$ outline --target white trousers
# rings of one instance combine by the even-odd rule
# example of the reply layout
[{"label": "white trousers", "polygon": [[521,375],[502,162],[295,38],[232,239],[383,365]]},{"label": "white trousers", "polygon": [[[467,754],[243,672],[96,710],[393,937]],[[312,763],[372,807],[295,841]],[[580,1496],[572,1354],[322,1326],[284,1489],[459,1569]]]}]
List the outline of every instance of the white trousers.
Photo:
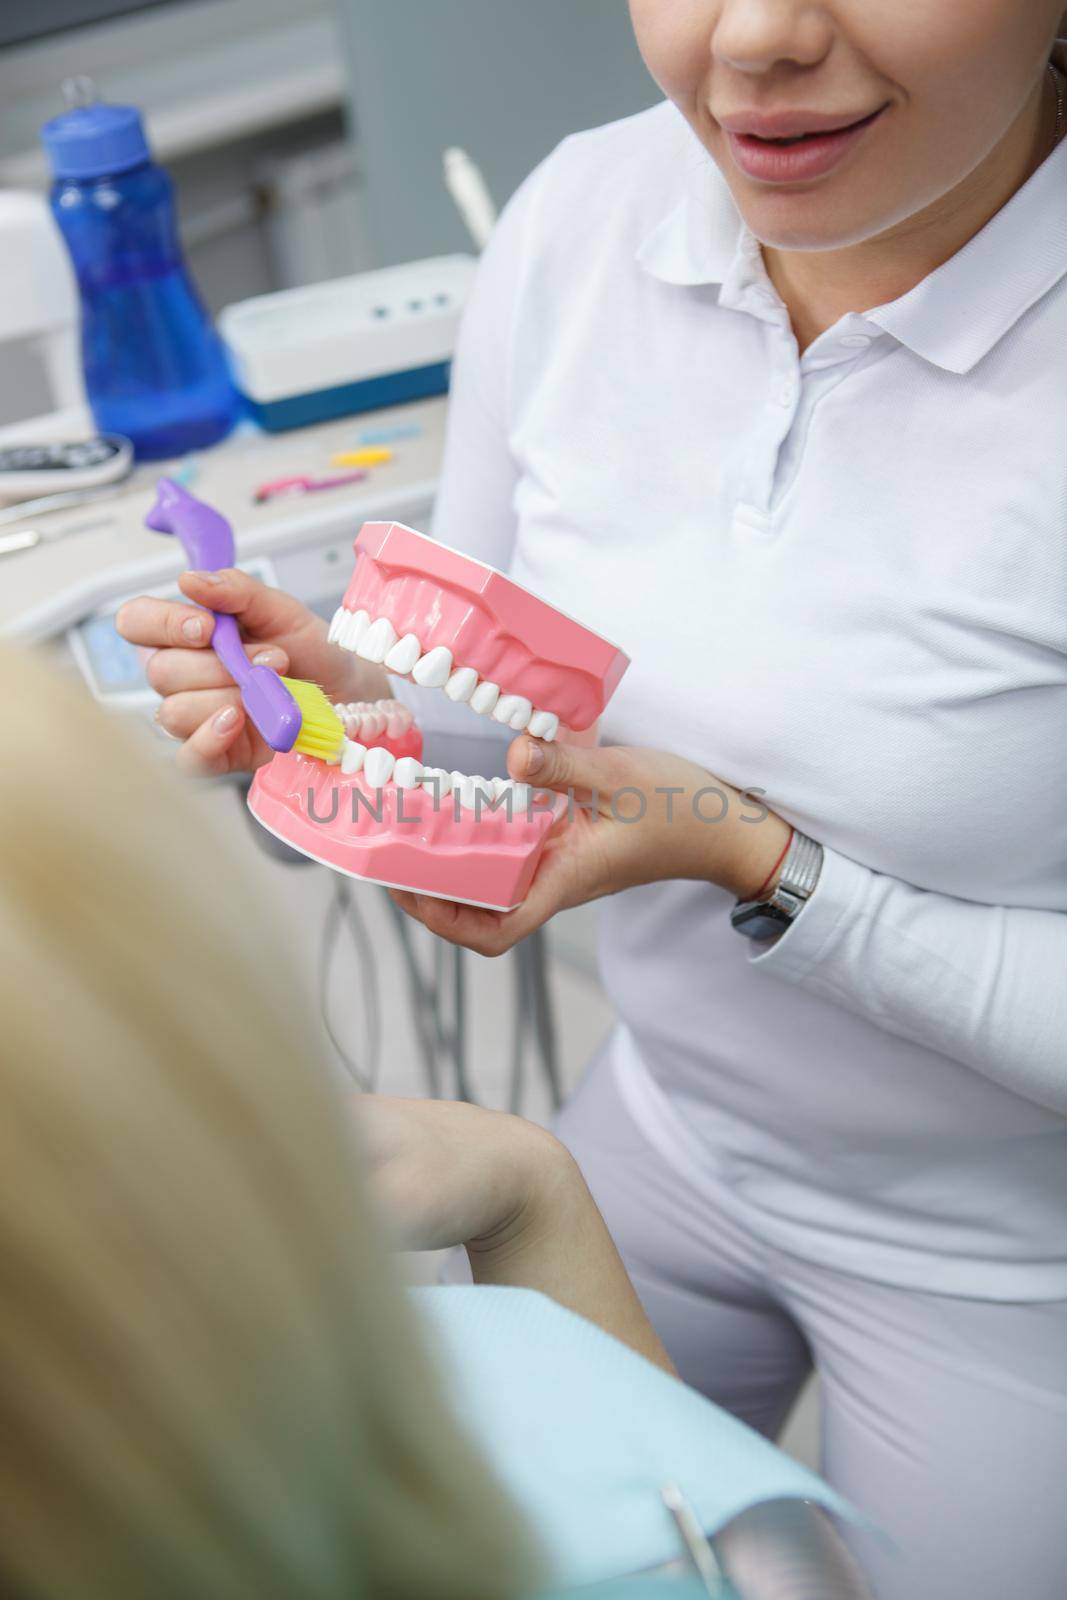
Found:
[{"label": "white trousers", "polygon": [[738,1221],[737,1203],[720,1212],[707,1193],[696,1194],[642,1135],[621,1096],[605,1050],[559,1118],[556,1131],[576,1156],[651,1318],[684,1380],[761,1432],[773,1438],[813,1366],[821,1376],[823,1476],[892,1537],[895,1553],[869,1535],[843,1531],[880,1600],[1054,1600],[1067,1595],[1067,1302],[1013,1303],[970,1300],[893,1287],[811,1263],[770,1246]]}]

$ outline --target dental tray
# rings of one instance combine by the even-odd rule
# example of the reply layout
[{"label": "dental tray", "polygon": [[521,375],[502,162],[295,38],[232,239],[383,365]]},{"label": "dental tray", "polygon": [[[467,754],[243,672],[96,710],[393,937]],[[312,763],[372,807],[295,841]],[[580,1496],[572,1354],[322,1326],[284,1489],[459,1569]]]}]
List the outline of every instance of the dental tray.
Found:
[{"label": "dental tray", "polygon": [[234,380],[256,422],[267,431],[278,431],[446,392],[459,317],[475,271],[475,258],[461,254],[418,261],[246,300],[223,309],[218,322]]},{"label": "dental tray", "polygon": [[[405,706],[388,701],[337,707],[349,735],[336,765],[292,751],[277,755],[255,775],[247,801],[254,816],[274,835],[311,858],[353,877],[498,910],[513,910],[527,894],[549,833],[567,803],[563,798],[519,785],[422,765],[422,736]],[[434,688],[514,732],[587,743],[629,663],[620,649],[494,569],[397,523],[365,523],[355,543],[356,567],[328,634],[331,642],[425,688]]]}]

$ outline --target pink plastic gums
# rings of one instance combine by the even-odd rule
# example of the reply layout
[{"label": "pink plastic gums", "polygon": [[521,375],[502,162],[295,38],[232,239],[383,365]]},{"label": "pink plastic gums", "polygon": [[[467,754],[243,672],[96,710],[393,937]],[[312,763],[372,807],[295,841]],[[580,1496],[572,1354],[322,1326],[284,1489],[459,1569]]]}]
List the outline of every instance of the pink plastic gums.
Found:
[{"label": "pink plastic gums", "polygon": [[276,757],[256,775],[249,798],[250,810],[270,831],[311,858],[350,875],[390,886],[500,910],[514,909],[526,896],[553,820],[565,803],[545,794],[512,809],[510,818],[504,808],[477,813],[461,808],[455,793],[438,798],[422,789],[400,789],[392,783],[373,789],[360,774],[348,777],[314,759],[293,753]]},{"label": "pink plastic gums", "polygon": [[[528,893],[548,835],[567,804],[562,797],[497,787],[475,807],[470,804],[472,780],[453,773],[456,788],[445,795],[428,768],[412,788],[355,771],[292,752],[276,757],[256,774],[249,796],[250,810],[266,828],[306,855],[348,875],[498,910],[514,909]],[[366,624],[386,617],[398,639],[414,634],[422,656],[444,645],[451,653],[454,668],[472,668],[480,678],[560,719],[560,738],[595,743],[597,721],[629,663],[620,649],[496,571],[397,523],[367,523],[355,541],[356,567],[335,624],[364,611]],[[422,737],[405,707],[387,701],[336,707],[356,748],[345,746],[358,765],[363,747],[384,747],[394,757],[419,757]]]},{"label": "pink plastic gums", "polygon": [[397,523],[366,523],[354,544],[358,562],[343,601],[347,611],[365,610],[371,618],[388,617],[399,637],[414,632],[425,652],[442,644],[451,650],[455,664],[471,667],[506,693],[521,694],[574,730],[587,729],[598,719],[630,662],[622,651],[494,569]]}]

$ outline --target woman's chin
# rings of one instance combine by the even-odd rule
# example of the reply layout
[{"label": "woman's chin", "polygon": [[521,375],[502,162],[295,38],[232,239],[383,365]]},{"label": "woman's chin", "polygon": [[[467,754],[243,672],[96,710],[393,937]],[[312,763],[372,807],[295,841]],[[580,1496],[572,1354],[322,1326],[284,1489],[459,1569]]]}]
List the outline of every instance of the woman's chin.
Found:
[{"label": "woman's chin", "polygon": [[772,192],[743,180],[730,183],[734,200],[747,226],[763,245],[780,250],[817,252],[844,249],[874,237],[893,225],[894,218],[878,212],[865,215],[853,200],[812,189],[783,189]]}]

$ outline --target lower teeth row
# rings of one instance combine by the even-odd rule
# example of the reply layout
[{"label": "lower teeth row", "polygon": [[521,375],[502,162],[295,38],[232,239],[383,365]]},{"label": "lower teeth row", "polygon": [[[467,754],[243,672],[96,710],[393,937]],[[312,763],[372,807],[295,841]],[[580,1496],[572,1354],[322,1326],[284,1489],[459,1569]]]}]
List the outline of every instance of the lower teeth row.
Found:
[{"label": "lower teeth row", "polygon": [[339,763],[343,774],[350,775],[361,772],[369,787],[379,788],[390,782],[402,789],[409,790],[420,787],[437,801],[455,791],[463,809],[484,809],[487,803],[511,796],[506,810],[513,814],[527,810],[533,793],[529,785],[502,778],[492,779],[429,767],[412,757],[395,758],[384,746],[369,747],[346,738]]}]

